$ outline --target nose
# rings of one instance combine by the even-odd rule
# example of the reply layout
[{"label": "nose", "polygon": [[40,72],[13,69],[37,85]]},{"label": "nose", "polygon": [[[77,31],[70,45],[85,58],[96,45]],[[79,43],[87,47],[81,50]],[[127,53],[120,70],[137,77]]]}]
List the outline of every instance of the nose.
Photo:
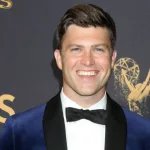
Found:
[{"label": "nose", "polygon": [[95,62],[92,52],[91,51],[89,52],[84,52],[84,53],[81,60],[81,64],[85,65],[86,66],[91,66],[95,64]]}]

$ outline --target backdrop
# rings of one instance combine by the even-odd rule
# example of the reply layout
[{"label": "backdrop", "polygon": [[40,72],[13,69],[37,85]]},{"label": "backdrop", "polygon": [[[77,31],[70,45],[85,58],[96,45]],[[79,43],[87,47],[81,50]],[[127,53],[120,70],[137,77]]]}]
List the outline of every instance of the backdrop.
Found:
[{"label": "backdrop", "polygon": [[150,1],[130,0],[121,1],[119,0],[66,0],[61,1],[57,0],[0,0],[0,80],[0,129],[1,129],[8,116],[21,112],[46,102],[60,90],[61,73],[57,68],[53,56],[53,50],[55,45],[54,34],[56,26],[60,18],[68,8],[77,3],[91,3],[96,4],[110,13],[116,22],[117,32],[117,43],[116,48],[118,52],[118,58],[108,85],[108,92],[111,96],[113,98],[122,105],[139,114],[150,119],[150,74],[149,69],[150,65],[149,62],[150,50],[149,46],[150,40]]}]

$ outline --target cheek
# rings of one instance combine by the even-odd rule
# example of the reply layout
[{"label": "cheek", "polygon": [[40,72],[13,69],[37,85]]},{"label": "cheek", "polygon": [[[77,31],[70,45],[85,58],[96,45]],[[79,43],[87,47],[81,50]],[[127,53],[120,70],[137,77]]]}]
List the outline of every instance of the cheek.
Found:
[{"label": "cheek", "polygon": [[64,69],[68,70],[73,69],[75,68],[79,60],[77,57],[73,56],[67,56],[63,58],[63,65]]},{"label": "cheek", "polygon": [[99,57],[101,58],[97,59],[98,63],[98,65],[102,67],[104,70],[110,68],[111,66],[111,60],[109,56],[104,56],[106,57]]}]

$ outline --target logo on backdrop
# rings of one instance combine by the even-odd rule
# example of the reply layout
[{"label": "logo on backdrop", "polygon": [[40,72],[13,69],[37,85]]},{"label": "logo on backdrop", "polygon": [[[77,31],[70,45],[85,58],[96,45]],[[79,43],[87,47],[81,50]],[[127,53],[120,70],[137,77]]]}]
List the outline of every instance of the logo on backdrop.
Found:
[{"label": "logo on backdrop", "polygon": [[121,95],[126,99],[128,104],[127,104],[130,110],[135,112],[141,115],[149,113],[148,110],[148,108],[146,106],[146,100],[147,98],[150,94],[150,70],[148,71],[144,81],[140,83],[139,80],[140,70],[139,66],[133,59],[129,58],[120,58],[116,63],[114,67],[114,76],[115,86]]},{"label": "logo on backdrop", "polygon": [[[7,113],[11,116],[11,115],[15,114],[14,110],[10,107],[8,106],[3,102],[8,101],[9,101],[13,102],[15,98],[14,96],[8,94],[4,94],[0,96],[0,109]],[[0,123],[5,123],[5,122],[7,118],[5,118],[0,115]]]},{"label": "logo on backdrop", "polygon": [[13,4],[12,0],[0,0],[0,8],[3,9],[10,9],[11,8]]}]

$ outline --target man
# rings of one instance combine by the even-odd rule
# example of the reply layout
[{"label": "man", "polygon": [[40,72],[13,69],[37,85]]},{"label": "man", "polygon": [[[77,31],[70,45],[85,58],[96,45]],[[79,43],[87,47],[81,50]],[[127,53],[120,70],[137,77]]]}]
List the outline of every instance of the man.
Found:
[{"label": "man", "polygon": [[104,11],[100,8],[94,5],[89,4],[80,4],[69,9],[62,18],[57,28],[57,48],[54,52],[57,65],[62,71],[63,79],[63,86],[61,91],[47,103],[27,111],[23,113],[17,114],[9,118],[4,126],[0,139],[0,150],[78,150],[150,150],[150,121],[143,118],[133,113],[122,107],[112,100],[106,92],[106,86],[116,59],[117,53],[115,49],[116,35],[115,23],[108,13]]}]

